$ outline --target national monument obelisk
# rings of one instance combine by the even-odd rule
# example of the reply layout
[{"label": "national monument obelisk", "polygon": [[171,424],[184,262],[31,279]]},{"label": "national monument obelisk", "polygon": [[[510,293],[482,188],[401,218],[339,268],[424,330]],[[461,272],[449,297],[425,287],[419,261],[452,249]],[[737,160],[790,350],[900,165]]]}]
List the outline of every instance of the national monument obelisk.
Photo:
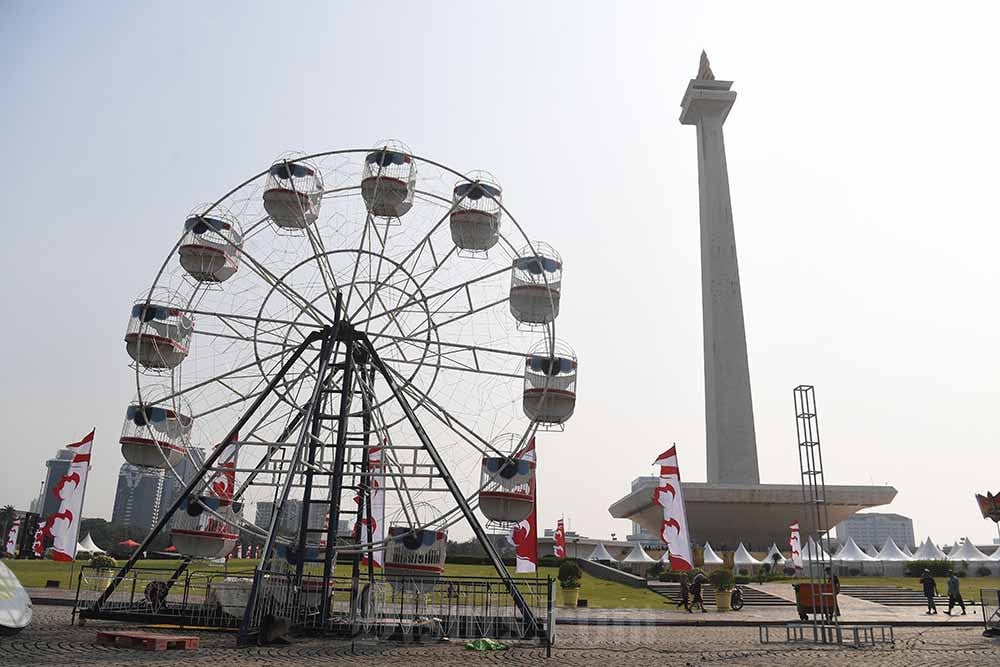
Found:
[{"label": "national monument obelisk", "polygon": [[[701,235],[707,455],[707,482],[682,481],[691,542],[698,545],[710,541],[716,548],[733,549],[741,541],[762,550],[770,543],[786,544],[790,522],[799,521],[804,535],[815,530],[803,508],[800,484],[760,484],[744,321],[723,130],[723,126],[736,97],[730,81],[716,81],[704,52],[697,76],[689,82],[682,101],[681,124],[696,126]],[[653,491],[659,483],[657,475],[633,479],[630,493],[610,505],[610,516],[634,521],[651,535],[659,535],[663,519],[663,509],[653,501]],[[889,486],[825,484],[826,507],[832,525],[862,509],[890,503],[897,491]],[[771,444],[795,455],[795,442]]]},{"label": "national monument obelisk", "polygon": [[723,126],[736,97],[736,92],[731,90],[732,81],[716,81],[703,51],[697,78],[690,81],[682,101],[681,124],[696,126],[697,131],[701,250],[707,463],[708,483],[759,484],[759,473],[743,310],[723,130]]}]

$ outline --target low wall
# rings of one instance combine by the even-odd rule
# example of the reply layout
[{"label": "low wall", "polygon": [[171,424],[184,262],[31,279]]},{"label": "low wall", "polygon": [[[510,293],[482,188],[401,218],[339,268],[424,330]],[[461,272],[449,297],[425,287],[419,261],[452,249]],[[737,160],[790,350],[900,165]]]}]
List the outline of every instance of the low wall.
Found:
[{"label": "low wall", "polygon": [[648,582],[645,578],[636,576],[618,569],[604,565],[598,562],[578,559],[577,562],[581,569],[588,574],[596,578],[626,585],[631,587],[640,588],[646,588]]}]

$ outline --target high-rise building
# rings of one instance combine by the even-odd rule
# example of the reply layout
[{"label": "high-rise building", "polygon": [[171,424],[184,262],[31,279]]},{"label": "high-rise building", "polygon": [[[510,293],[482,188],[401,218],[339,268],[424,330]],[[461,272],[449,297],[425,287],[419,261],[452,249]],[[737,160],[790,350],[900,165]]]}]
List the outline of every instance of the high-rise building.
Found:
[{"label": "high-rise building", "polygon": [[54,457],[46,462],[47,471],[40,498],[37,504],[37,511],[42,517],[47,517],[59,510],[61,500],[54,495],[54,490],[60,479],[68,473],[71,461],[74,455],[72,451],[67,449],[59,449]]},{"label": "high-rise building", "polygon": [[870,545],[879,550],[890,536],[898,546],[912,549],[916,546],[912,520],[907,517],[893,513],[859,513],[845,519],[836,525],[837,541],[843,544],[851,537],[862,548]]},{"label": "high-rise building", "polygon": [[[301,518],[302,504],[301,499],[288,499],[284,505],[279,532],[285,535],[294,535],[298,533]],[[273,502],[269,501],[257,502],[254,524],[265,531],[269,528],[274,506]],[[323,529],[324,518],[329,506],[317,503],[311,506],[308,525],[310,529]],[[350,534],[350,521],[342,518],[338,523],[337,534],[342,536]],[[320,542],[320,533],[315,533],[310,537],[310,542]]]},{"label": "high-rise building", "polygon": [[164,482],[164,470],[137,466],[125,462],[120,469],[112,517],[112,523],[129,527],[138,536],[144,536],[151,530],[160,516]]}]

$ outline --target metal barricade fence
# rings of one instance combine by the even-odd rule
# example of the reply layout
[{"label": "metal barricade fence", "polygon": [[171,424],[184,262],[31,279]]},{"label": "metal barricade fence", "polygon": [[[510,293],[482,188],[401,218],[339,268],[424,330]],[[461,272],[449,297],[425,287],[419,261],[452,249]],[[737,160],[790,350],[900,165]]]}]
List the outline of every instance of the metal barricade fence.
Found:
[{"label": "metal barricade fence", "polygon": [[980,589],[980,598],[984,622],[984,630],[994,636],[1000,636],[1000,589]]},{"label": "metal barricade fence", "polygon": [[[82,618],[109,618],[119,620],[226,628],[244,627],[246,633],[258,632],[274,619],[279,619],[294,631],[378,639],[431,640],[446,637],[489,637],[513,639],[544,638],[555,632],[555,598],[552,579],[518,578],[517,585],[534,618],[524,618],[502,579],[481,577],[445,577],[430,579],[377,575],[371,580],[333,577],[324,593],[322,576],[315,574],[298,575],[281,567],[267,573],[186,571],[176,576],[171,570],[155,568],[133,568],[98,609],[95,605],[118,571],[83,567],[78,579],[76,613]],[[260,577],[255,604],[244,619],[255,576]],[[325,597],[328,605],[326,622],[322,622]]]}]

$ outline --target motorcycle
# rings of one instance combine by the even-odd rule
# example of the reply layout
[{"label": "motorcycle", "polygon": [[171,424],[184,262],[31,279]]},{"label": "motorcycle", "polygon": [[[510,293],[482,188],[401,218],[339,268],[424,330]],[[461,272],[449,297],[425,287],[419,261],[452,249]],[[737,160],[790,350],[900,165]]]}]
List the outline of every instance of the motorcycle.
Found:
[{"label": "motorcycle", "polygon": [[741,610],[744,605],[744,596],[742,587],[737,585],[733,590],[731,596],[731,606],[732,610],[737,611]]}]

